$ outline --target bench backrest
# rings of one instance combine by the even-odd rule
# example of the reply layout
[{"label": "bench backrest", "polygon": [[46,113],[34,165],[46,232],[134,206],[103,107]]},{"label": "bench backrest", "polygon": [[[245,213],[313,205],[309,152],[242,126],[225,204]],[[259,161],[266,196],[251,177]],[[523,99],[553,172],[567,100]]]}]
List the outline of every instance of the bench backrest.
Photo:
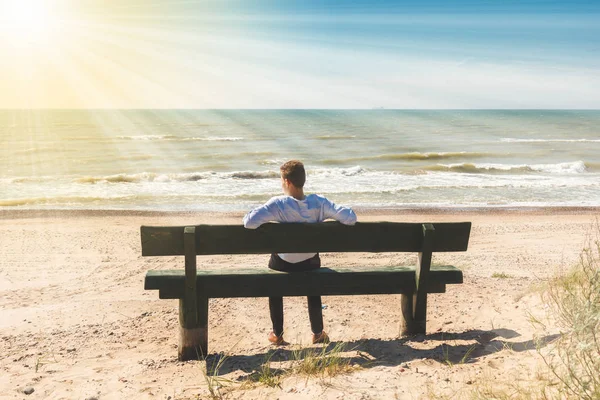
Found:
[{"label": "bench backrest", "polygon": [[247,229],[239,225],[198,225],[191,227],[163,227],[141,226],[142,256],[164,256],[185,255],[184,236],[185,230],[194,231],[195,249],[196,255],[239,254],[298,253],[309,252],[424,252],[424,225],[433,225],[434,233],[427,250],[434,252],[454,252],[467,250],[471,226],[471,222],[426,224],[420,223],[402,223],[380,222],[357,223],[353,226],[348,226],[335,222],[326,222],[313,224],[284,224],[270,223],[253,230]]},{"label": "bench backrest", "polygon": [[415,285],[413,313],[416,320],[425,320],[428,279],[433,252],[467,251],[471,222],[455,223],[394,223],[386,222],[358,223],[353,226],[345,226],[335,221],[315,224],[282,224],[268,223],[255,230],[250,230],[238,225],[202,225],[182,227],[141,227],[142,256],[185,256],[185,276],[184,293],[180,306],[186,326],[194,326],[198,315],[197,266],[197,255],[230,254],[243,254],[323,252],[418,252],[418,259],[415,271]]}]

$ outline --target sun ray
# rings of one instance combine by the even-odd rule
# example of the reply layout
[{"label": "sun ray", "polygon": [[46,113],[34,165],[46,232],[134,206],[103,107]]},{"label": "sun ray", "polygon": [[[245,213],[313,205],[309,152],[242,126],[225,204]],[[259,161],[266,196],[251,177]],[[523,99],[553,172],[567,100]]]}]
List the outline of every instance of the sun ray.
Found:
[{"label": "sun ray", "polygon": [[59,27],[60,18],[49,5],[47,1],[37,0],[3,0],[0,4],[0,36],[10,44],[16,47],[24,47],[37,46],[52,42]]}]

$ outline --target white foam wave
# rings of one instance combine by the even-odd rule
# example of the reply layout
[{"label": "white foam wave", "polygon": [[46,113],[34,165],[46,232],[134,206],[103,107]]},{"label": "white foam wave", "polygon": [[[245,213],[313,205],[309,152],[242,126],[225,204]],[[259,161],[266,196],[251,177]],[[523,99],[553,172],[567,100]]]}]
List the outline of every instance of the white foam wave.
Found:
[{"label": "white foam wave", "polygon": [[229,177],[233,178],[242,179],[275,179],[280,177],[279,173],[275,171],[240,171],[229,174]]},{"label": "white foam wave", "polygon": [[600,139],[588,139],[584,138],[576,139],[539,139],[505,138],[500,139],[501,142],[516,143],[544,143],[542,142],[554,143],[567,142],[565,143],[574,142],[586,142],[599,143]]},{"label": "white foam wave", "polygon": [[177,136],[169,135],[134,135],[132,136],[117,136],[117,139],[126,140],[138,140],[142,141],[161,140],[172,140],[177,138]]},{"label": "white foam wave", "polygon": [[315,139],[320,140],[347,140],[356,138],[356,135],[322,135],[320,136],[316,136]]},{"label": "white foam wave", "polygon": [[184,140],[190,140],[209,141],[241,141],[245,139],[242,137],[207,137],[205,138],[187,138]]},{"label": "white foam wave", "polygon": [[[82,184],[113,183],[174,182],[186,182],[210,179],[244,179],[248,180],[267,179],[278,179],[280,175],[279,170],[266,170],[264,171],[250,171],[216,172],[212,171],[202,172],[180,173],[158,173],[146,172],[129,174],[123,173],[104,176],[94,176],[74,177],[73,182]],[[360,175],[366,173],[366,170],[359,166],[347,168],[333,168],[309,170],[307,175],[324,178],[331,178],[337,176],[344,176],[348,177]]]},{"label": "white foam wave", "polygon": [[32,176],[26,176],[24,177],[6,177],[0,178],[0,184],[26,184],[39,183],[51,181],[54,177],[38,176],[40,177]]},{"label": "white foam wave", "polygon": [[472,172],[492,172],[496,171],[511,172],[537,172],[555,174],[579,174],[587,172],[586,164],[582,161],[576,161],[574,162],[568,162],[552,164],[507,164],[485,163],[477,163],[473,164],[469,163],[449,164],[440,164],[441,170],[446,169],[451,171]]},{"label": "white foam wave", "polygon": [[270,159],[260,160],[258,163],[262,165],[269,166],[277,166],[281,165],[287,161],[287,159],[279,158],[275,159]]},{"label": "white foam wave", "polygon": [[553,164],[536,164],[528,166],[534,171],[540,172],[555,173],[563,173],[570,174],[574,173],[577,174],[581,173],[585,173],[587,170],[586,164],[582,161],[576,161],[574,162],[568,162]]},{"label": "white foam wave", "polygon": [[[134,207],[157,207],[191,209],[198,206],[219,208],[234,204],[260,204],[270,197],[281,193],[277,170],[263,171],[164,173],[119,174],[93,177],[48,177],[40,182],[24,179],[17,184],[0,178],[0,206],[9,207]],[[308,171],[307,192],[322,194],[341,203],[356,204],[363,202],[370,205],[386,202],[398,204],[426,201],[437,199],[457,203],[497,202],[509,204],[516,201],[573,201],[578,200],[596,202],[600,199],[600,174],[512,173],[467,173],[455,171],[430,172],[422,175],[409,175],[391,171],[371,170],[357,166],[350,168],[319,168]]]},{"label": "white foam wave", "polygon": [[307,171],[308,176],[331,176],[335,175],[348,176],[355,176],[363,174],[368,171],[358,165],[353,167],[343,168],[335,168],[315,169]]},{"label": "white foam wave", "polygon": [[182,142],[189,141],[223,141],[228,142],[245,140],[243,137],[218,137],[214,136],[204,137],[188,137],[172,135],[134,135],[132,136],[117,136],[117,139],[124,140],[152,141],[178,141]]},{"label": "white foam wave", "polygon": [[195,181],[207,178],[209,174],[205,173],[189,173],[167,174],[160,174],[156,173],[142,172],[143,173],[127,174],[117,174],[105,176],[94,176],[78,177],[73,179],[74,183],[86,184],[109,183],[131,183],[154,182],[178,182]]}]

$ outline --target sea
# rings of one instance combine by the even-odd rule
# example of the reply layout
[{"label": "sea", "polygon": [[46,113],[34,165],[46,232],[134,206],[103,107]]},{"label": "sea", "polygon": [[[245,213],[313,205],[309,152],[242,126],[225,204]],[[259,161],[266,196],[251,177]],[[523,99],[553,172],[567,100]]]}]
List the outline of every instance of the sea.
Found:
[{"label": "sea", "polygon": [[359,208],[470,208],[572,206],[600,206],[600,111],[493,110],[447,111],[374,109],[370,110],[0,110],[0,210],[25,209],[86,209],[184,211],[246,211],[281,193],[279,166],[290,158],[303,161],[308,172],[305,192],[325,195],[336,203]]}]

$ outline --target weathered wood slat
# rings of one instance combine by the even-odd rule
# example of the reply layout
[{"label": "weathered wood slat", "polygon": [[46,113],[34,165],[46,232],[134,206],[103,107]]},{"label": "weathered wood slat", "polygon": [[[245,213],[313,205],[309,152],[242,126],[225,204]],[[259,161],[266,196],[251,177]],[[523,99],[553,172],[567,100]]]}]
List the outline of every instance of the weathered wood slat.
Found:
[{"label": "weathered wood slat", "polygon": [[415,272],[416,289],[413,295],[413,304],[412,302],[413,312],[412,318],[409,322],[402,324],[405,326],[411,326],[411,333],[426,333],[427,290],[427,286],[430,281],[430,272],[432,257],[432,249],[436,235],[436,231],[432,224],[423,224],[423,246],[421,251],[418,255],[418,260]]},{"label": "weathered wood slat", "polygon": [[186,313],[187,307],[185,298],[179,298],[179,315],[180,323],[179,332],[178,358],[180,361],[193,360],[199,360],[205,358],[207,354],[208,334],[208,298],[204,296],[199,296],[193,301],[196,303],[194,308],[197,309],[196,324],[190,327],[186,320],[187,316]]},{"label": "weathered wood slat", "polygon": [[[409,265],[380,266],[368,265],[364,265],[336,267],[323,267],[312,271],[288,273],[269,269],[265,265],[264,267],[250,268],[251,267],[233,268],[226,268],[208,269],[200,268],[196,273],[200,275],[237,275],[241,276],[254,275],[293,275],[306,273],[317,274],[326,274],[353,273],[364,274],[362,273],[384,274],[402,272],[406,272],[411,274],[410,276],[414,278],[415,266]],[[434,265],[430,267],[431,276],[436,278],[451,279],[447,283],[462,283],[462,271],[455,266],[447,265]],[[149,270],[146,276],[158,276],[162,275],[169,276],[175,275],[179,276],[185,273],[183,270],[168,269],[170,270]],[[145,287],[145,289],[159,289],[156,287]]]},{"label": "weathered wood slat", "polygon": [[[351,295],[369,295],[392,294],[408,294],[412,297],[415,290],[404,287],[395,287],[393,291],[383,291],[375,286],[370,288],[365,288],[359,293],[354,292],[350,293],[346,290],[342,289],[328,293],[313,293],[309,290],[297,290],[293,292],[285,292],[281,290],[275,290],[270,294],[259,293],[261,294],[252,293],[251,295],[243,296],[238,293],[229,297],[252,297],[250,298],[260,297],[277,296],[288,297],[314,295],[340,296]],[[159,289],[159,299],[180,299],[182,295],[182,291],[180,288],[170,287]],[[446,284],[434,283],[428,283],[428,293],[446,293]],[[213,298],[223,298],[225,297],[220,295]]]},{"label": "weathered wood slat", "polygon": [[[240,225],[196,225],[196,250],[198,255],[227,254],[259,254],[297,252],[420,252],[423,246],[422,223],[396,223],[386,222],[358,223],[352,227],[335,222],[325,222],[316,224],[266,224],[255,230],[246,229]],[[185,227],[160,227],[141,226],[142,256],[162,256],[185,255],[182,236]],[[437,252],[467,251],[471,222],[460,223],[432,223],[437,233],[432,245],[432,251]]]},{"label": "weathered wood slat", "polygon": [[[291,296],[322,295],[383,294],[413,293],[416,289],[415,268],[406,266],[376,268],[372,267],[334,268],[323,268],[314,271],[287,273],[263,269],[240,269],[200,270],[197,274],[197,292],[210,298],[240,297]],[[183,270],[151,270],[146,274],[145,290],[160,290],[160,298],[183,298],[185,283],[185,274]],[[445,285],[463,283],[462,271],[452,266],[433,266],[429,274],[429,282],[426,287],[427,293],[438,293],[445,291]]]},{"label": "weathered wood slat", "polygon": [[185,227],[183,236],[185,256],[185,308],[181,310],[186,314],[185,318],[181,321],[183,328],[196,328],[198,320],[197,317],[197,306],[196,302],[197,296],[197,279],[194,278],[197,276],[197,261],[195,243],[195,227]]},{"label": "weathered wood slat", "polygon": [[419,324],[415,323],[414,316],[414,308],[413,304],[414,300],[414,293],[407,293],[405,294],[401,294],[400,305],[401,303],[401,311],[402,317],[400,320],[400,335],[402,336],[411,334],[419,329]]},{"label": "weathered wood slat", "polygon": [[200,357],[201,348],[203,339],[203,326],[199,325],[198,312],[197,279],[195,279],[197,272],[196,263],[197,259],[196,252],[195,227],[185,227],[182,239],[184,244],[185,262],[185,271],[184,290],[183,295],[179,302],[180,338],[178,349],[178,358],[181,360],[187,360]]}]

